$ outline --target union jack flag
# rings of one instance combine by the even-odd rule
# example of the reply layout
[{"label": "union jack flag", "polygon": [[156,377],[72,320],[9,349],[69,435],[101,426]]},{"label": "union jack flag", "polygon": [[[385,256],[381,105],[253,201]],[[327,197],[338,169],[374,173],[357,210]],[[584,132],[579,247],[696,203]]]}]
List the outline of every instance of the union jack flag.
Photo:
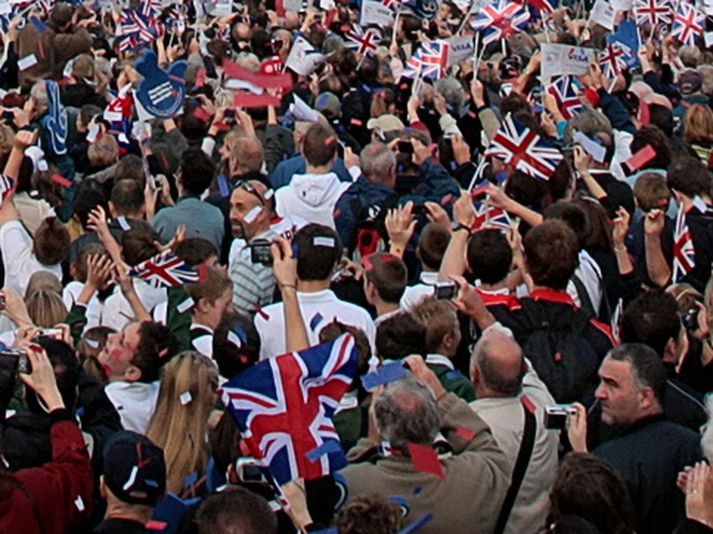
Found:
[{"label": "union jack flag", "polygon": [[420,77],[434,79],[440,79],[446,75],[450,50],[450,45],[445,42],[436,40],[424,42],[421,47],[414,53],[405,66],[402,76],[406,78],[413,78]]},{"label": "union jack flag", "polygon": [[497,4],[492,4],[482,8],[478,11],[471,14],[470,24],[474,31],[484,31],[482,38],[483,45],[487,45],[494,42],[521,31],[530,19],[530,12],[521,5],[507,0],[498,0]]},{"label": "union jack flag", "polygon": [[117,48],[121,51],[133,50],[150,43],[165,33],[165,26],[152,16],[147,16],[135,9],[124,9],[122,12],[118,21],[115,35]]},{"label": "union jack flag", "polygon": [[523,172],[534,178],[548,180],[563,157],[562,153],[550,142],[541,138],[538,134],[516,121],[508,113],[501,128],[492,139],[491,144],[484,154],[485,157],[494,157],[503,161],[510,166]]},{"label": "union jack flag", "polygon": [[140,278],[154,287],[175,287],[187,283],[197,282],[199,279],[199,273],[195,269],[167,250],[141,263],[129,271],[129,276]]},{"label": "union jack flag", "polygon": [[357,54],[364,56],[365,55],[370,57],[373,56],[381,40],[381,38],[375,29],[369,29],[365,32],[362,27],[358,25],[354,25],[351,30],[344,35],[347,39],[347,45],[350,49],[355,50]]},{"label": "union jack flag", "polygon": [[673,258],[673,281],[677,283],[694,269],[695,265],[695,251],[691,234],[686,221],[687,212],[683,208],[679,208],[675,224]]},{"label": "union jack flag", "polygon": [[648,24],[652,27],[655,28],[661,24],[671,24],[672,9],[668,0],[634,0],[634,14],[638,24]]},{"label": "union jack flag", "polygon": [[558,105],[562,114],[566,120],[570,120],[581,111],[583,106],[580,97],[575,91],[572,76],[564,75],[555,80],[546,90],[557,99]]},{"label": "union jack flag", "polygon": [[139,2],[139,11],[142,16],[149,18],[155,18],[159,16],[162,8],[161,4],[161,0],[143,0]]},{"label": "union jack flag", "polygon": [[670,35],[676,38],[685,45],[691,46],[695,46],[695,40],[703,34],[705,23],[705,15],[692,5],[682,0],[680,1],[677,9],[674,13],[672,26]]},{"label": "union jack flag", "polygon": [[600,60],[600,65],[605,76],[612,79],[619,75],[622,71],[628,67],[626,59],[627,55],[630,55],[630,49],[620,42],[616,41],[608,44],[604,54]]},{"label": "union jack flag", "polygon": [[348,390],[357,371],[358,353],[353,337],[346,334],[331,342],[316,346],[297,353],[290,353],[265,360],[244,371],[223,386],[223,400],[234,418],[251,453],[265,467],[269,468],[272,477],[279,486],[297,478],[314,479],[344,467],[346,460],[332,418],[344,393]]}]

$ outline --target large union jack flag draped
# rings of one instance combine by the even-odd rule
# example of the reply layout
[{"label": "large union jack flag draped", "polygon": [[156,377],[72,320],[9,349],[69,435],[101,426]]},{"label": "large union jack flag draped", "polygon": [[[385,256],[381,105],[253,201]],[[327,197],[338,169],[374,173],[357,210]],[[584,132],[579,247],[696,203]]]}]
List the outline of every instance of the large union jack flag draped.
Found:
[{"label": "large union jack flag draped", "polygon": [[668,0],[634,0],[633,10],[638,24],[645,25],[647,24],[654,28],[662,24],[670,24],[672,16],[672,8]]},{"label": "large union jack flag draped", "polygon": [[695,251],[693,243],[692,236],[687,224],[687,211],[681,207],[678,211],[675,227],[674,236],[673,265],[673,281],[677,283],[694,269],[695,265]]},{"label": "large union jack flag draped", "polygon": [[507,115],[501,128],[492,139],[491,144],[484,154],[485,157],[494,157],[503,161],[507,164],[535,178],[548,180],[563,157],[562,153],[556,148],[554,144],[542,138],[536,133]]},{"label": "large union jack flag draped", "polygon": [[683,0],[681,0],[678,5],[673,17],[673,22],[670,35],[676,38],[685,45],[691,46],[695,46],[696,38],[702,36],[705,24],[705,15],[692,5]]},{"label": "large union jack flag draped", "polygon": [[364,31],[362,27],[358,25],[353,25],[352,29],[345,34],[347,41],[346,45],[360,55],[373,56],[381,40],[381,38],[375,29],[369,29]]},{"label": "large union jack flag draped", "polygon": [[289,353],[263,361],[241,373],[223,386],[223,400],[234,418],[252,455],[268,468],[276,483],[280,486],[296,478],[315,479],[344,467],[346,461],[332,417],[344,393],[348,390],[357,371],[358,353],[353,337],[346,334],[331,342],[296,353]]},{"label": "large union jack flag draped", "polygon": [[583,106],[581,100],[574,87],[572,77],[568,75],[563,75],[556,79],[552,83],[546,90],[557,99],[558,105],[562,114],[566,120],[570,120],[582,110]]},{"label": "large union jack flag draped", "polygon": [[155,287],[173,287],[188,283],[198,282],[199,278],[199,272],[181,259],[172,254],[169,249],[141,263],[129,271],[129,276],[140,278]]},{"label": "large union jack flag draped", "polygon": [[476,31],[483,31],[482,44],[487,45],[519,32],[525,27],[530,18],[530,12],[521,5],[507,0],[498,0],[498,2],[484,7],[478,11],[471,14],[470,25]]},{"label": "large union jack flag draped", "polygon": [[406,78],[415,78],[419,77],[433,79],[438,79],[445,77],[448,64],[450,45],[443,41],[436,40],[424,42],[420,48],[414,53],[405,66],[402,76]]}]

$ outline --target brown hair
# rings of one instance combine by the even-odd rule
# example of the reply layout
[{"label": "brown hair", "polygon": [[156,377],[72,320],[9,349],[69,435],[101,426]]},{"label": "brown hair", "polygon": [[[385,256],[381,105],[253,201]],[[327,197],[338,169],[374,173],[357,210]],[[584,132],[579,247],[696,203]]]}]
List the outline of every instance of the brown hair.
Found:
[{"label": "brown hair", "polygon": [[578,265],[578,247],[577,238],[574,232],[564,221],[555,219],[546,221],[528,232],[523,242],[525,255],[525,262],[527,270],[536,285],[559,290],[564,290]]},{"label": "brown hair", "polygon": [[53,290],[41,289],[32,293],[25,301],[28,314],[36,326],[43,328],[50,328],[62,322],[66,319],[68,313],[61,296]]},{"label": "brown hair", "polygon": [[417,255],[421,262],[427,267],[434,270],[439,269],[444,255],[450,240],[450,232],[438,223],[428,223],[424,228],[419,239],[417,247]]},{"label": "brown hair", "polygon": [[99,243],[90,243],[81,249],[73,265],[74,271],[74,276],[75,280],[83,283],[87,281],[88,264],[89,256],[96,255],[108,256],[107,250],[103,244]]},{"label": "brown hair", "polygon": [[337,148],[337,138],[335,132],[329,127],[319,123],[315,123],[307,129],[304,138],[302,150],[305,158],[308,163],[313,166],[320,166],[327,165],[335,157]]},{"label": "brown hair", "polygon": [[121,235],[122,256],[129,266],[135,266],[159,253],[159,251],[155,243],[160,241],[159,235],[149,224],[144,221],[132,221],[132,227]]},{"label": "brown hair", "polygon": [[223,295],[226,291],[232,287],[232,283],[228,276],[219,270],[214,268],[208,268],[206,278],[200,282],[189,284],[185,286],[188,293],[196,304],[203,298],[212,304]]},{"label": "brown hair", "polygon": [[57,217],[48,217],[42,221],[35,233],[35,237],[33,251],[38,261],[44,265],[52,266],[60,263],[67,255],[71,242],[68,230]]},{"label": "brown hair", "polygon": [[400,508],[393,502],[380,495],[368,495],[357,496],[340,510],[335,521],[339,534],[395,534],[403,528],[404,522]]},{"label": "brown hair", "polygon": [[636,517],[630,495],[626,484],[620,473],[605,461],[590,454],[571,453],[566,456],[559,469],[558,475],[550,494],[550,510],[547,521],[548,524],[565,515],[575,515],[585,519],[595,526],[600,533],[615,534],[633,534],[636,530]]},{"label": "brown hair", "polygon": [[216,400],[214,394],[218,386],[218,369],[211,360],[194,351],[187,351],[180,354],[166,364],[162,371],[160,388],[156,408],[146,433],[147,437],[164,450],[168,474],[167,490],[180,495],[185,477],[194,472],[203,473],[209,456],[205,442],[208,418]]},{"label": "brown hair", "polygon": [[114,329],[104,326],[97,326],[91,328],[84,333],[76,346],[76,350],[82,369],[88,374],[94,377],[102,384],[106,382],[106,376],[103,368],[98,359],[99,354],[106,344],[109,334],[114,333]]},{"label": "brown hair", "polygon": [[109,134],[105,134],[98,138],[94,143],[90,144],[87,150],[87,155],[91,164],[95,166],[107,167],[117,162],[119,155],[119,146],[117,141],[113,135]]},{"label": "brown hair", "polygon": [[459,329],[459,325],[456,312],[447,301],[430,298],[424,298],[412,308],[411,312],[412,316],[422,323],[425,328],[426,334],[426,350],[430,353],[436,353],[447,335],[452,334],[455,330]]},{"label": "brown hair", "polygon": [[686,112],[684,118],[684,134],[686,142],[691,143],[708,143],[713,141],[713,111],[707,106],[699,104],[693,104]]},{"label": "brown hair", "polygon": [[638,207],[646,213],[654,209],[661,209],[666,210],[669,204],[671,192],[667,185],[665,177],[657,173],[643,173],[637,179],[634,185],[633,192]]},{"label": "brown hair", "polygon": [[370,255],[363,260],[366,267],[365,277],[368,282],[374,285],[381,299],[389,303],[398,303],[403,295],[407,282],[408,275],[407,268],[402,259],[389,253],[379,252]]}]

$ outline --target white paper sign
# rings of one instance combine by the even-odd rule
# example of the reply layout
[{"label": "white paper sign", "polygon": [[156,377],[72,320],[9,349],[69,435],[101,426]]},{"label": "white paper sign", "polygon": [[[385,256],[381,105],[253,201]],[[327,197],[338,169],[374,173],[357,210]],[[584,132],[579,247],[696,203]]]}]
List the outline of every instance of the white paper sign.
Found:
[{"label": "white paper sign", "polygon": [[37,57],[33,54],[24,57],[18,60],[17,64],[20,71],[23,71],[30,68],[38,63]]},{"label": "white paper sign", "polygon": [[472,35],[466,36],[458,36],[452,37],[446,40],[450,49],[448,61],[448,67],[461,63],[466,60],[472,58],[474,51],[474,39]]},{"label": "white paper sign", "polygon": [[612,6],[616,12],[623,11],[630,11],[632,8],[633,0],[612,0],[611,3]]},{"label": "white paper sign", "polygon": [[594,158],[594,160],[600,163],[604,163],[606,155],[606,149],[581,132],[577,131],[573,137],[573,141],[578,144],[590,155]]},{"label": "white paper sign", "polygon": [[592,9],[590,16],[591,21],[598,24],[611,31],[613,31],[614,27],[616,12],[610,3],[605,0],[597,0]]},{"label": "white paper sign", "polygon": [[393,11],[380,2],[371,0],[363,0],[361,10],[360,23],[362,26],[366,26],[370,24],[375,24],[381,26],[388,26],[393,22],[395,15]]},{"label": "white paper sign", "polygon": [[307,76],[313,72],[320,64],[324,62],[325,56],[318,52],[307,40],[302,37],[298,37],[293,46],[285,63],[286,67],[291,69],[299,75]]},{"label": "white paper sign", "polygon": [[295,120],[309,122],[318,122],[320,118],[320,114],[304,102],[297,94],[293,94],[294,103],[289,105],[289,111],[295,119]]},{"label": "white paper sign", "polygon": [[541,68],[541,77],[546,78],[562,75],[583,75],[588,73],[588,66],[595,61],[595,50],[587,48],[557,44],[542,43],[541,48],[542,53]]}]

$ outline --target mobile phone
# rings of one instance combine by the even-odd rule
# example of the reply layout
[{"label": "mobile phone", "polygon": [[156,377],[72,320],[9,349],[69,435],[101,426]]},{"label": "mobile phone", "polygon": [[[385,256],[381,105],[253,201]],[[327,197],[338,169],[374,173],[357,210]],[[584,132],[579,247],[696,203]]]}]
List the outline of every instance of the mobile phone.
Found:
[{"label": "mobile phone", "polygon": [[231,108],[229,108],[224,111],[224,117],[227,118],[235,118],[236,114],[236,113],[235,109]]},{"label": "mobile phone", "polygon": [[563,430],[566,425],[567,416],[576,414],[575,408],[570,404],[551,404],[545,406],[545,415],[544,420],[545,428],[553,430]]},{"label": "mobile phone", "polygon": [[58,340],[62,340],[63,336],[63,332],[62,329],[56,328],[41,328],[40,331],[40,336],[48,337],[52,339]]},{"label": "mobile phone", "polygon": [[272,266],[273,260],[270,241],[265,239],[259,239],[250,243],[251,261],[254,264],[258,263],[267,266]]},{"label": "mobile phone", "polygon": [[237,458],[235,465],[236,475],[240,481],[248,483],[268,483],[263,471],[254,458],[250,457]]},{"label": "mobile phone", "polygon": [[454,281],[441,281],[437,282],[434,288],[434,295],[436,299],[441,300],[450,300],[456,297],[458,293],[458,287]]},{"label": "mobile phone", "polygon": [[700,308],[698,306],[694,306],[690,308],[683,314],[682,321],[687,330],[694,331],[698,329],[698,316],[700,312]]},{"label": "mobile phone", "polygon": [[425,205],[421,204],[413,206],[411,211],[412,215],[427,215],[430,213],[429,212]]},{"label": "mobile phone", "polygon": [[32,373],[32,365],[27,355],[24,351],[16,350],[6,350],[4,351],[0,351],[0,370],[8,370],[19,373],[28,374]]},{"label": "mobile phone", "polygon": [[411,142],[409,141],[399,140],[397,144],[398,152],[400,152],[406,154],[413,154],[413,146]]}]

